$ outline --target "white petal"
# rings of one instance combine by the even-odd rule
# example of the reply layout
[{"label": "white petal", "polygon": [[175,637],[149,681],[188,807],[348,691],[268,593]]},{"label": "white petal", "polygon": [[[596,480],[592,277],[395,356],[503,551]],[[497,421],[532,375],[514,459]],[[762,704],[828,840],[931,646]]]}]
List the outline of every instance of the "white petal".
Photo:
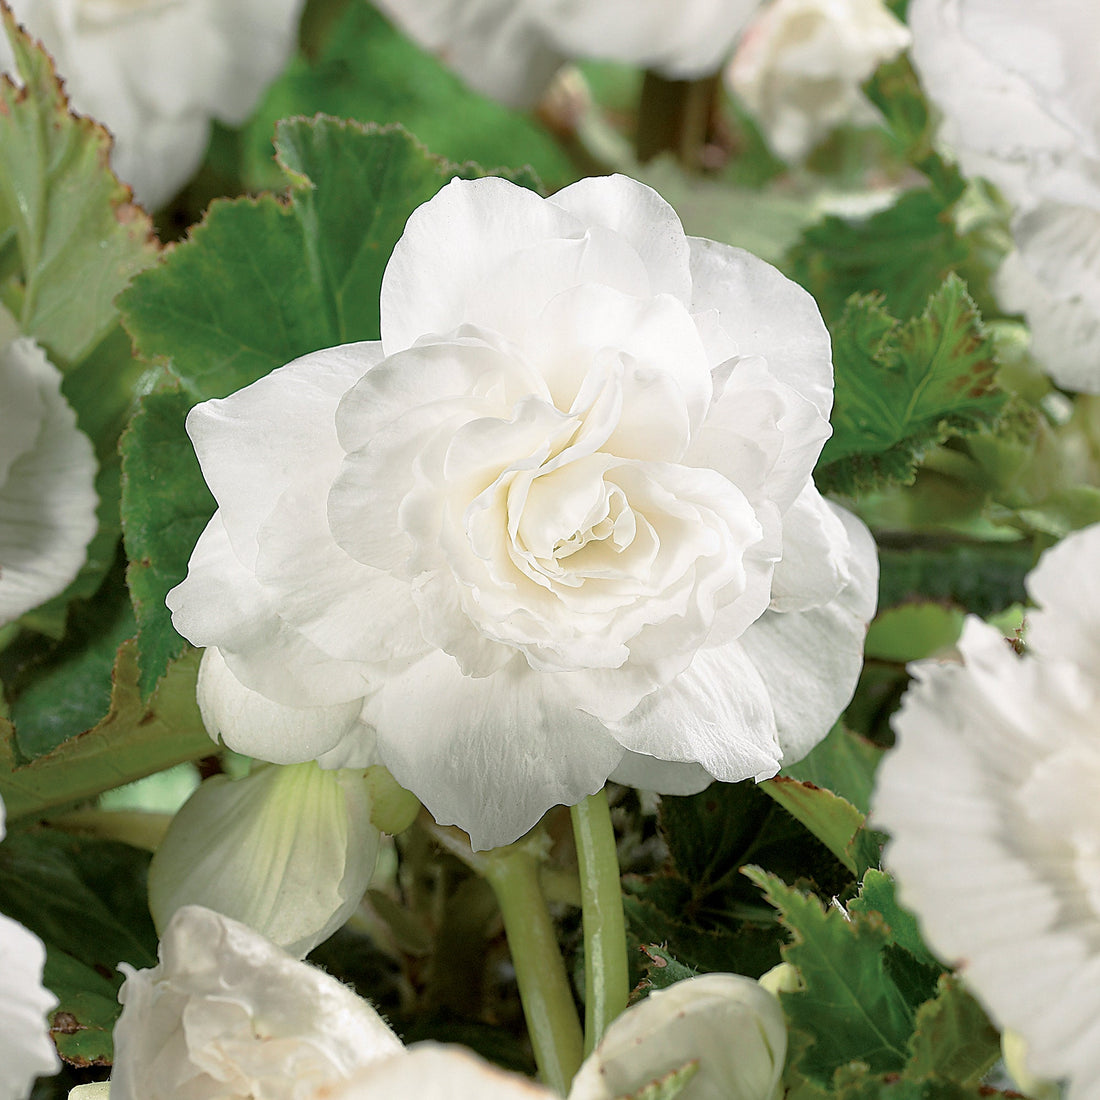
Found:
[{"label": "white petal", "polygon": [[42,941],[18,923],[0,913],[0,1096],[20,1100],[29,1095],[36,1077],[58,1073],[60,1062],[50,1036],[47,1014],[58,1004],[56,997],[41,984],[45,953]]},{"label": "white petal", "polygon": [[555,193],[551,201],[587,224],[604,226],[627,239],[642,260],[649,276],[649,294],[668,293],[687,305],[691,299],[690,249],[680,220],[674,209],[652,188],[622,175],[608,177],[586,178]]},{"label": "white petal", "polygon": [[771,610],[781,612],[799,611],[831,602],[849,581],[848,561],[853,552],[847,531],[836,507],[825,500],[810,482],[783,518],[783,556],[774,571]]},{"label": "white petal", "polygon": [[714,777],[698,764],[690,762],[668,761],[627,750],[618,766],[608,778],[612,781],[642,790],[672,795],[691,795],[702,791],[714,781]]},{"label": "white petal", "polygon": [[300,358],[223,399],[206,401],[194,407],[187,417],[187,428],[208,485],[223,510],[223,521],[237,557],[248,567],[255,565],[258,532],[282,494],[308,471],[315,475],[321,499],[343,456],[335,431],[335,412],[343,394],[381,358],[381,346],[373,341],[327,349]]},{"label": "white petal", "polygon": [[297,960],[243,924],[199,906],[187,906],[179,910],[163,932],[158,966],[138,972],[121,963],[126,979],[118,995],[124,1008],[114,1030],[115,1058],[111,1081],[111,1100],[215,1100],[261,1096],[276,1100],[290,1100],[334,1087],[374,1061],[402,1056],[402,1045],[370,1005],[330,975]]},{"label": "white petal", "polygon": [[1039,609],[1029,612],[1027,618],[1027,644],[1043,656],[1059,657],[1076,664],[1100,678],[1100,587],[1100,525],[1094,525],[1068,536],[1061,542],[1045,552],[1027,579],[1027,592]]},{"label": "white petal", "polygon": [[761,676],[774,709],[776,726],[785,764],[798,760],[825,736],[853,694],[862,665],[864,638],[877,602],[878,566],[876,547],[866,527],[851,514],[834,505],[829,505],[846,528],[850,547],[846,565],[849,582],[829,603],[799,611],[766,613],[746,631],[741,640],[746,654]]},{"label": "white petal", "polygon": [[[579,220],[528,190],[493,177],[472,181],[453,180],[432,201],[419,207],[410,217],[387,266],[382,285],[381,304],[382,341],[387,355],[408,348],[423,334],[448,334],[465,323],[492,324],[479,315],[480,296],[487,292],[492,307],[492,291],[499,266],[510,257],[542,241],[582,240],[586,229]],[[425,255],[433,257],[430,266],[421,261]]]},{"label": "white petal", "polygon": [[197,686],[197,697],[204,724],[210,735],[240,753],[278,764],[292,764],[322,757],[341,746],[354,746],[355,759],[362,759],[364,768],[375,763],[373,732],[360,719],[362,699],[320,706],[292,706],[274,701],[242,684],[226,664],[223,654],[215,647],[208,647],[202,656]]},{"label": "white petal", "polygon": [[359,1072],[348,1083],[326,1095],[328,1100],[403,1100],[414,1097],[418,1100],[555,1100],[556,1093],[517,1074],[509,1073],[482,1060],[464,1048],[421,1043],[411,1048],[406,1056],[382,1061]]},{"label": "white petal", "polygon": [[561,52],[551,44],[527,7],[510,0],[430,0],[410,4],[407,0],[378,0],[377,6],[424,48],[439,56],[474,89],[511,107],[528,108],[536,104],[563,60]]},{"label": "white petal", "polygon": [[205,780],[176,814],[149,867],[149,909],[158,928],[163,930],[174,913],[185,905],[201,905],[248,925],[293,955],[304,956],[344,924],[358,906],[373,873],[379,846],[379,832],[370,824],[370,805],[361,771],[324,771],[312,762],[286,767],[267,765],[234,782],[222,775]]},{"label": "white petal", "polygon": [[721,326],[736,344],[741,357],[762,355],[773,375],[815,404],[822,417],[828,419],[832,404],[832,370],[830,337],[813,299],[806,291],[770,265],[743,250],[705,239],[689,237],[693,286],[692,312],[717,310]]},{"label": "white petal", "polygon": [[622,750],[601,723],[571,706],[566,694],[555,687],[552,674],[534,674],[520,657],[492,676],[477,679],[463,676],[452,658],[437,652],[390,679],[369,702],[364,714],[378,730],[380,756],[399,783],[413,791],[441,824],[456,824],[469,833],[475,850],[511,843],[530,829],[553,804],[573,805],[601,788],[622,756]]},{"label": "white petal", "polygon": [[197,646],[218,647],[237,678],[252,690],[261,692],[269,699],[292,706],[327,706],[361,699],[370,690],[369,669],[359,662],[342,661],[324,652],[279,616],[270,591],[265,590],[235,555],[223,525],[220,509],[211,519],[192,552],[187,577],[165,597],[177,631]]},{"label": "white petal", "polygon": [[778,771],[781,754],[771,704],[762,678],[736,642],[726,646],[707,648],[697,652],[690,666],[666,686],[648,696],[622,720],[610,725],[615,737],[632,752],[671,761],[698,763],[711,776],[731,783],[748,778],[767,779]]},{"label": "white petal", "polygon": [[75,415],[60,391],[61,376],[31,339],[17,339],[0,349],[0,453],[0,627],[63,591],[78,573],[85,560],[85,549],[97,529],[95,489],[96,462],[90,440],[77,428]]}]

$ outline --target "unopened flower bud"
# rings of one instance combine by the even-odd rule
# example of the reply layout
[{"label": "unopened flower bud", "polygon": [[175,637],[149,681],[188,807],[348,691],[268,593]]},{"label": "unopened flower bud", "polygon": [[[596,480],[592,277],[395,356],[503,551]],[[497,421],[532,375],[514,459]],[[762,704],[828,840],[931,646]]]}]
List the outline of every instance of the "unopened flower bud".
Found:
[{"label": "unopened flower bud", "polygon": [[693,1100],[772,1100],[782,1095],[781,1078],[787,1046],[786,1026],[778,1000],[755,980],[734,974],[705,974],[655,992],[620,1016],[579,1070],[568,1100],[608,1100],[633,1095],[648,1084],[665,1078],[694,1061],[699,1067],[684,1093]]},{"label": "unopened flower bud", "polygon": [[174,913],[183,905],[201,905],[243,922],[293,954],[303,956],[343,925],[361,900],[375,867],[380,834],[371,821],[371,803],[361,770],[324,770],[310,762],[298,765],[262,767],[236,782],[221,775],[203,782],[177,814],[149,869],[149,905],[159,932],[163,930]]}]

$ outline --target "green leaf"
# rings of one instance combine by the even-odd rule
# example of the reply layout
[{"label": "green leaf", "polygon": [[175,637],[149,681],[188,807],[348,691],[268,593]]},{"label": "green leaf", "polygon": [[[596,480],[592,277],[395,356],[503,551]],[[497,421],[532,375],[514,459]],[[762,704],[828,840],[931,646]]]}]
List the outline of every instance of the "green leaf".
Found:
[{"label": "green leaf", "polygon": [[938,1077],[968,1085],[977,1085],[1001,1055],[999,1034],[980,1005],[966,990],[958,978],[951,974],[945,974],[940,978],[936,997],[922,1005],[917,1011],[915,1031],[910,1041],[911,1056],[905,1070],[905,1076],[913,1080]]},{"label": "green leaf", "polygon": [[952,435],[965,435],[995,421],[1005,397],[996,385],[994,350],[962,281],[950,274],[920,316],[900,325],[874,296],[853,297],[833,335],[836,382],[832,437],[825,445],[815,478],[823,488],[851,494],[892,482],[910,483],[925,451]]},{"label": "green leaf", "polygon": [[115,571],[113,584],[106,584],[94,599],[73,604],[68,634],[59,645],[26,633],[0,655],[0,664],[6,685],[14,697],[9,709],[11,723],[15,726],[16,753],[26,761],[45,755],[64,742],[96,726],[110,710],[112,689],[111,673],[119,646],[134,634],[135,626],[131,605],[121,581],[121,570]]},{"label": "green leaf", "polygon": [[697,972],[692,968],[685,966],[670,955],[667,950],[656,943],[642,946],[641,950],[645,958],[644,967],[646,975],[635,992],[665,989],[679,982],[696,976]]},{"label": "green leaf", "polygon": [[757,868],[747,868],[744,873],[763,890],[768,900],[780,910],[782,924],[790,930],[793,939],[783,950],[784,958],[798,968],[803,987],[797,992],[780,994],[792,1033],[795,1068],[811,1081],[828,1087],[835,1071],[850,1062],[863,1062],[875,1073],[900,1072],[908,1058],[908,1040],[913,1028],[913,1012],[883,968],[883,953],[889,942],[889,931],[878,917],[857,913],[850,916],[834,906],[826,910],[817,898],[786,885],[780,879]]},{"label": "green leaf", "polygon": [[135,642],[131,639],[120,646],[113,670],[110,709],[106,717],[94,727],[66,741],[48,754],[26,763],[16,755],[13,728],[0,718],[0,792],[10,820],[73,803],[182,762],[209,754],[215,747],[203,728],[194,696],[199,654],[195,651],[173,665],[148,703],[143,702],[138,688],[138,668]]},{"label": "green leaf", "polygon": [[321,117],[280,123],[275,137],[288,198],[264,197],[213,202],[202,223],[154,269],[141,275],[120,300],[127,329],[145,359],[171,364],[157,391],[146,399],[124,446],[122,517],[140,634],[141,685],[148,693],[185,645],[173,629],[162,596],[184,577],[190,552],[214,505],[205,489],[182,424],[187,409],[199,400],[228,395],[302,355],[345,342],[379,339],[378,305],[383,272],[410,213],[453,177],[481,174],[474,166],[458,166],[431,155],[402,128],[367,126]]},{"label": "green leaf", "polygon": [[271,137],[278,119],[322,113],[343,118],[402,124],[430,148],[456,162],[475,161],[483,165],[518,168],[528,163],[554,189],[572,181],[577,173],[570,160],[547,130],[531,117],[509,109],[467,88],[444,64],[409,41],[368,3],[350,3],[330,31],[319,56],[312,62],[300,57],[292,62],[258,107],[243,134],[245,174],[251,188],[281,186],[271,167]]},{"label": "green leaf", "polygon": [[868,812],[875,773],[883,755],[882,748],[867,740],[838,722],[826,737],[806,757],[794,764],[783,768],[780,774],[831,791],[845,799],[864,815]]},{"label": "green leaf", "polygon": [[855,1065],[839,1070],[834,1091],[828,1094],[836,1100],[1010,1100],[1018,1097],[1018,1093],[1007,1093],[976,1084],[966,1085],[940,1078],[929,1078],[918,1081],[896,1074],[875,1074],[863,1066]]},{"label": "green leaf", "polygon": [[51,1020],[60,1053],[75,1064],[109,1064],[112,1059],[111,1032],[120,1010],[115,995],[123,977],[116,970],[120,961],[141,969],[155,965],[157,939],[145,903],[145,878],[149,855],[119,843],[74,838],[51,830],[11,833],[0,846],[0,911],[19,921],[42,939],[47,949],[45,983],[61,1001]]},{"label": "green leaf", "polygon": [[844,798],[818,786],[782,776],[778,776],[761,784],[762,789],[808,829],[816,837],[858,878],[866,868],[859,866],[853,843],[864,824],[864,815]]},{"label": "green leaf", "polygon": [[840,893],[850,886],[851,876],[826,848],[751,780],[737,784],[714,783],[698,795],[661,798],[660,830],[671,856],[663,872],[644,881],[628,876],[624,882],[624,905],[632,934],[643,944],[662,943],[680,963],[702,971],[733,971],[758,976],[779,961],[777,928],[773,909],[762,903],[757,892],[740,872],[747,863],[762,865],[784,876],[811,878],[825,893]]},{"label": "green leaf", "polygon": [[881,611],[870,625],[865,645],[865,655],[872,658],[902,663],[928,657],[955,644],[961,633],[966,614],[959,608],[929,601],[913,601]]},{"label": "green leaf", "polygon": [[862,218],[850,219],[830,214],[804,232],[801,241],[790,251],[786,271],[814,296],[831,328],[846,311],[849,297],[872,292],[882,297],[893,314],[904,319],[915,316],[952,270],[967,260],[968,250],[955,231],[944,199],[931,191],[918,189],[904,192],[893,206]]},{"label": "green leaf", "polygon": [[13,312],[21,332],[35,339],[64,376],[63,393],[76,413],[80,428],[92,439],[101,470],[97,480],[99,529],[80,572],[64,593],[24,620],[27,626],[58,638],[64,633],[66,607],[71,600],[91,596],[111,566],[120,532],[117,444],[142,369],[119,326],[115,298],[135,274],[154,263],[159,252],[149,219],[109,169],[110,136],[99,124],[71,113],[49,56],[19,29],[11,13],[5,10],[3,21],[23,87],[0,80],[0,255],[0,298]]},{"label": "green leaf", "polygon": [[925,945],[915,916],[897,902],[895,882],[888,873],[872,869],[864,876],[859,895],[848,903],[850,912],[879,913],[890,932],[891,941],[905,949],[924,965],[938,973],[945,969]]},{"label": "green leaf", "polygon": [[120,444],[125,470],[126,529],[125,542],[130,562],[127,577],[138,628],[142,672],[140,686],[143,697],[153,690],[164,670],[187,650],[187,643],[167,624],[168,616],[165,599],[169,590],[184,577],[192,549],[214,509],[215,502],[206,485],[196,457],[185,434],[184,421],[192,403],[175,377],[166,374],[156,390],[142,399],[138,411]]}]

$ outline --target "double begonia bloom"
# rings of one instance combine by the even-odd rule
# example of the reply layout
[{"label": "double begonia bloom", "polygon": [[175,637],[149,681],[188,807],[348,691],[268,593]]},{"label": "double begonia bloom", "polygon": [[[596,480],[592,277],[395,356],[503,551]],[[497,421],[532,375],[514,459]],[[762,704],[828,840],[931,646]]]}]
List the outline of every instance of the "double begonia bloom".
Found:
[{"label": "double begonia bloom", "polygon": [[907,29],[880,0],[772,0],[749,25],[726,73],[727,82],[752,112],[772,149],[783,159],[798,163],[837,126],[874,124],[881,117],[860,89],[863,82],[870,78],[878,66],[906,48],[911,38]]},{"label": "double begonia bloom", "polygon": [[1045,554],[1028,580],[1029,595],[1040,608],[1028,617],[1026,656],[1018,657],[996,629],[969,618],[959,645],[962,662],[919,661],[911,669],[916,679],[894,721],[899,743],[880,768],[872,811],[875,822],[892,833],[885,860],[898,877],[902,900],[918,914],[927,943],[948,961],[958,961],[968,984],[1000,1026],[1016,1031],[1026,1044],[1028,1070],[1041,1077],[1069,1079],[1068,1100],[1100,1099],[1100,812],[1095,794],[1100,784],[1100,573],[1100,525],[1070,536]]},{"label": "double begonia bloom", "polygon": [[97,528],[96,460],[90,439],[78,428],[75,415],[61,391],[62,376],[32,339],[18,336],[5,342],[5,318],[0,315],[0,628],[62,592],[79,572],[86,558],[86,549]]},{"label": "double begonia bloom", "polygon": [[913,58],[926,91],[943,113],[941,136],[969,174],[984,176],[996,185],[1014,208],[1013,231],[1015,246],[998,271],[995,288],[1004,309],[1023,312],[1033,332],[1033,352],[1058,385],[1091,393],[1100,392],[1100,145],[1100,78],[1094,45],[1100,35],[1100,8],[1091,0],[1055,0],[1039,5],[1030,0],[911,0],[908,15],[913,37]]},{"label": "double begonia bloom", "polygon": [[692,79],[716,72],[731,51],[736,38],[759,0],[685,0],[674,6],[663,0],[375,0],[376,5],[421,46],[435,53],[473,88],[512,107],[533,107],[559,68],[568,59],[599,58],[653,69],[674,79]]},{"label": "double begonia bloom", "polygon": [[821,739],[852,694],[876,594],[877,560],[867,529],[816,491],[810,474],[829,429],[832,381],[828,334],[811,297],[773,268],[741,250],[685,235],[673,210],[653,191],[622,176],[582,181],[547,200],[499,179],[453,182],[412,215],[384,273],[380,339],[309,354],[226,399],[192,409],[187,427],[219,507],[192,554],[188,576],[168,597],[176,629],[206,652],[199,697],[209,729],[238,751],[282,763],[317,758],[324,767],[383,765],[442,822],[459,824],[479,848],[513,842],[553,804],[575,804],[612,778],[666,793],[695,792],[711,781],[767,777]]},{"label": "double begonia bloom", "polygon": [[[119,178],[131,186],[138,201],[153,209],[168,201],[199,167],[208,143],[213,119],[235,127],[244,122],[269,84],[279,75],[294,48],[303,0],[9,0],[16,16],[52,55],[75,109],[106,125],[115,138],[111,164]],[[0,72],[12,72],[13,63],[4,35],[0,32]]]}]

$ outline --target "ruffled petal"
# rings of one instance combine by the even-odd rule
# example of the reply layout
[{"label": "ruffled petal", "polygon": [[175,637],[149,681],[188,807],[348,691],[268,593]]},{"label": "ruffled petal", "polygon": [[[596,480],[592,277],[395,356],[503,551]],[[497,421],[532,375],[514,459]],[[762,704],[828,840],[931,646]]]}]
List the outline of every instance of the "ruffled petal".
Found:
[{"label": "ruffled petal", "polygon": [[774,376],[812,402],[822,417],[828,419],[832,405],[833,381],[830,338],[815,302],[807,292],[770,265],[744,250],[701,238],[689,237],[693,286],[692,312],[716,310],[722,327],[736,344],[741,357],[762,356]]},{"label": "ruffled petal", "polygon": [[61,376],[33,341],[23,337],[0,349],[0,437],[6,437],[0,447],[0,627],[62,592],[84,564],[86,547],[97,530],[95,480],[97,467],[91,441],[78,429],[75,416],[60,390]]},{"label": "ruffled petal", "polygon": [[574,708],[553,683],[553,676],[533,673],[520,657],[493,675],[477,679],[463,676],[453,659],[438,651],[390,678],[366,706],[365,715],[377,729],[379,753],[398,783],[414,791],[440,824],[455,824],[467,831],[476,850],[508,844],[530,829],[553,804],[573,805],[601,788],[622,757],[622,749],[599,721]]},{"label": "ruffled petal", "polygon": [[878,563],[875,545],[865,526],[850,513],[832,504],[828,505],[843,524],[848,536],[847,584],[832,601],[800,611],[766,613],[747,630],[741,640],[746,655],[760,675],[773,708],[784,763],[796,762],[824,737],[851,698],[862,666],[864,639],[877,602]]}]

